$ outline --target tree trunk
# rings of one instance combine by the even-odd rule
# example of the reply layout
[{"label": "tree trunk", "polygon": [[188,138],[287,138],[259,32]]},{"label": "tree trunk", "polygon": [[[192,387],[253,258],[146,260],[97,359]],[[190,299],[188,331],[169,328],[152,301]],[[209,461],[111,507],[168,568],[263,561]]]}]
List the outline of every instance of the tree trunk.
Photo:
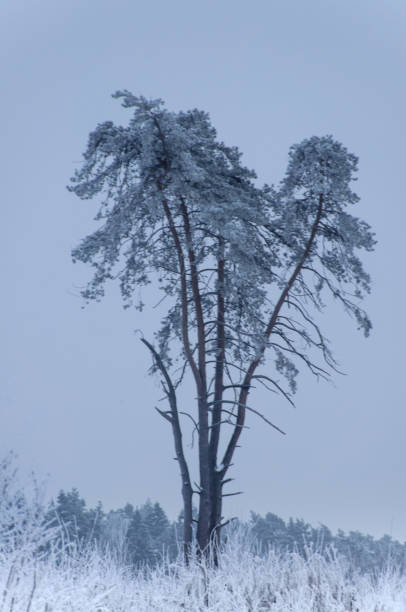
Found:
[{"label": "tree trunk", "polygon": [[183,541],[184,557],[186,563],[188,566],[192,550],[193,532],[192,499],[193,493],[189,471],[187,462],[184,454],[182,438],[182,432],[179,419],[176,394],[174,386],[167,370],[159,354],[148,341],[143,338],[140,340],[145,344],[152,354],[156,364],[160,371],[166,384],[163,383],[163,388],[169,403],[170,410],[166,412],[157,408],[157,411],[171,424],[176,454],[176,458],[179,464],[181,480],[182,480],[182,493],[184,508],[184,537]]},{"label": "tree trunk", "polygon": [[193,526],[192,503],[193,492],[189,483],[183,481],[182,488],[182,493],[184,509],[183,543],[183,554],[186,565],[189,565],[190,557],[191,559],[193,540]]},{"label": "tree trunk", "polygon": [[214,565],[218,567],[218,557],[221,533],[222,513],[222,483],[220,475],[216,470],[212,475],[212,496],[210,524],[210,541],[211,553]]},{"label": "tree trunk", "polygon": [[221,525],[222,517],[222,488],[220,474],[208,468],[207,472],[209,477],[210,486],[209,495],[202,494],[203,491],[200,492],[200,501],[197,532],[197,555],[211,561],[216,566],[218,566],[218,550],[220,542]]},{"label": "tree trunk", "polygon": [[199,398],[199,469],[200,473],[199,510],[197,532],[197,539],[198,553],[203,554],[207,553],[210,540],[210,531],[211,497],[209,456],[208,423],[208,408],[206,399]]}]

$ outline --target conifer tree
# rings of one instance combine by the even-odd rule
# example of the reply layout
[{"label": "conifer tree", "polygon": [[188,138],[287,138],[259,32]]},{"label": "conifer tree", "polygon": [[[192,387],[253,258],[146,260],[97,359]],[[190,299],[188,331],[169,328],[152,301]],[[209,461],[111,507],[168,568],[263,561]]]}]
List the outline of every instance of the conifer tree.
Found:
[{"label": "conifer tree", "polygon": [[61,490],[57,497],[56,502],[52,503],[47,513],[46,517],[50,527],[60,527],[63,537],[67,543],[74,543],[82,546],[88,544],[92,541],[97,541],[100,537],[101,523],[103,516],[102,508],[100,502],[95,509],[87,509],[85,500],[81,498],[77,489],[75,488],[68,492]]},{"label": "conifer tree", "polygon": [[[257,416],[277,430],[269,415],[255,408],[249,399],[253,385],[260,384],[292,401],[299,366],[307,367],[316,377],[327,378],[337,368],[330,346],[317,320],[317,312],[323,310],[328,295],[335,298],[367,336],[372,326],[359,301],[371,287],[357,251],[373,249],[374,239],[368,225],[348,212],[359,199],[351,189],[357,168],[357,158],[331,136],[313,137],[291,147],[286,175],[278,187],[257,186],[255,173],[242,165],[240,151],[219,141],[206,113],[198,110],[174,113],[165,109],[161,100],[148,100],[125,91],[115,94],[133,114],[126,128],[109,122],[99,124],[90,135],[82,167],[75,172],[70,189],[83,200],[101,197],[96,229],[73,252],[74,260],[93,265],[94,275],[83,293],[86,300],[102,299],[106,282],[117,278],[126,307],[144,308],[134,289],[156,281],[169,306],[154,339],[141,339],[152,354],[154,371],[160,373],[169,408],[157,410],[171,425],[181,478],[184,507],[184,537],[186,558],[192,542],[192,498],[197,493],[199,501],[196,537],[199,551],[208,551],[212,542],[218,543],[223,517],[224,486],[230,482],[229,471],[248,414]],[[183,446],[183,420],[185,413],[194,423],[198,441],[198,486],[194,489]],[[178,408],[177,389],[188,374],[195,384],[196,409]]]},{"label": "conifer tree", "polygon": [[128,555],[130,561],[134,566],[138,566],[152,563],[154,559],[154,554],[151,537],[149,533],[142,515],[142,512],[137,508],[134,512],[130,523],[128,529],[126,538]]}]

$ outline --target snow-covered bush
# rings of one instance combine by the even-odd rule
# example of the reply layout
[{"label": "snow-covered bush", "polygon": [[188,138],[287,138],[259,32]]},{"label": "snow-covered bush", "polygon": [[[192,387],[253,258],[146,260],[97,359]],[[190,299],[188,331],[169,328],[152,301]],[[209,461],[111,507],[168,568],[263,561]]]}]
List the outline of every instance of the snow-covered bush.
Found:
[{"label": "snow-covered bush", "polygon": [[33,474],[30,480],[22,485],[19,478],[18,471],[15,465],[15,455],[11,452],[0,461],[0,555],[9,557],[10,555],[20,559],[34,555],[40,555],[45,546],[54,538],[56,531],[49,528],[45,521],[45,508],[43,491]]},{"label": "snow-covered bush", "polygon": [[[11,452],[0,461],[0,559],[2,583],[0,610],[15,610],[16,594],[30,575],[35,589],[36,583],[36,574],[38,563],[52,551],[52,546],[58,531],[49,527],[45,520],[45,507],[43,501],[43,488],[39,485],[34,476],[22,488],[18,476],[18,471],[15,465],[15,455]],[[30,610],[27,603],[25,610]]]}]

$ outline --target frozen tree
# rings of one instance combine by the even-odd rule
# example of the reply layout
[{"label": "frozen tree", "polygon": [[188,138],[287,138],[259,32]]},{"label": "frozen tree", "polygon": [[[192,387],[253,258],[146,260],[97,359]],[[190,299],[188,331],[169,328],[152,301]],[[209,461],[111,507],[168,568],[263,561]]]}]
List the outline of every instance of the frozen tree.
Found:
[{"label": "frozen tree", "polygon": [[[367,336],[372,326],[359,301],[370,288],[370,280],[357,254],[360,249],[373,250],[374,240],[368,225],[347,212],[359,200],[351,188],[358,160],[330,136],[312,137],[291,148],[286,175],[279,187],[257,186],[255,173],[242,165],[240,151],[219,141],[206,113],[198,110],[174,113],[165,109],[161,100],[148,100],[125,91],[114,94],[133,113],[127,128],[108,122],[98,125],[90,135],[82,167],[76,171],[69,189],[82,199],[99,198],[98,227],[73,250],[73,259],[93,265],[94,275],[82,294],[86,300],[101,300],[106,281],[117,279],[125,305],[141,309],[144,305],[134,289],[152,282],[157,283],[168,306],[154,341],[142,338],[152,355],[155,371],[160,373],[169,408],[158,412],[171,424],[181,476],[184,507],[184,537],[186,557],[192,541],[192,497],[197,493],[199,502],[196,536],[199,550],[208,550],[218,539],[223,520],[222,511],[223,490],[248,412],[276,428],[268,416],[247,402],[253,385],[260,384],[292,401],[298,371],[301,364],[318,377],[328,378],[336,365],[327,340],[317,321],[317,312],[323,309],[327,294],[338,300]],[[195,492],[183,447],[183,418],[186,413],[193,421],[198,440],[199,484]],[[179,410],[176,392],[187,372],[192,376],[196,390],[196,411]]]}]

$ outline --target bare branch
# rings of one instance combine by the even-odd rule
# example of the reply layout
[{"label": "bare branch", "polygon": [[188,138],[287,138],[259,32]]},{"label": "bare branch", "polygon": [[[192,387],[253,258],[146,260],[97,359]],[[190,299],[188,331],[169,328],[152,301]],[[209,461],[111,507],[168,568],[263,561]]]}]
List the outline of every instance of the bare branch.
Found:
[{"label": "bare branch", "polygon": [[263,375],[253,375],[252,378],[255,379],[261,380],[262,379],[268,380],[272,385],[274,385],[287,401],[294,407],[295,407],[295,405],[289,394],[274,380],[267,376]]},{"label": "bare branch", "polygon": [[236,496],[237,495],[243,494],[243,491],[237,491],[239,492],[227,493],[222,493],[222,497]]},{"label": "bare branch", "polygon": [[[265,422],[273,428],[280,432],[281,434],[286,435],[286,433],[268,419],[260,412],[251,407],[245,405],[244,408],[249,411],[255,414],[265,421]],[[223,400],[223,403],[232,404],[237,404],[237,406],[239,406],[239,402],[234,402],[230,400]]]},{"label": "bare branch", "polygon": [[[263,345],[259,352],[260,354],[250,365],[245,375],[244,382],[246,385],[250,385],[251,380],[265,350],[268,341],[279,315],[281,309],[302,268],[305,264],[314,242],[321,218],[323,207],[323,197],[320,193],[317,212],[310,235],[302,256],[296,266],[285,287],[282,292],[267,326],[265,333]],[[224,465],[222,476],[226,473],[238,442],[245,419],[246,406],[246,402],[249,392],[249,386],[245,389],[242,389],[240,393],[240,400],[238,404],[238,413],[236,425],[225,452],[222,464]]]},{"label": "bare branch", "polygon": [[171,414],[167,411],[164,411],[155,406],[155,410],[164,418],[172,424],[173,423],[173,419],[168,415]]}]

